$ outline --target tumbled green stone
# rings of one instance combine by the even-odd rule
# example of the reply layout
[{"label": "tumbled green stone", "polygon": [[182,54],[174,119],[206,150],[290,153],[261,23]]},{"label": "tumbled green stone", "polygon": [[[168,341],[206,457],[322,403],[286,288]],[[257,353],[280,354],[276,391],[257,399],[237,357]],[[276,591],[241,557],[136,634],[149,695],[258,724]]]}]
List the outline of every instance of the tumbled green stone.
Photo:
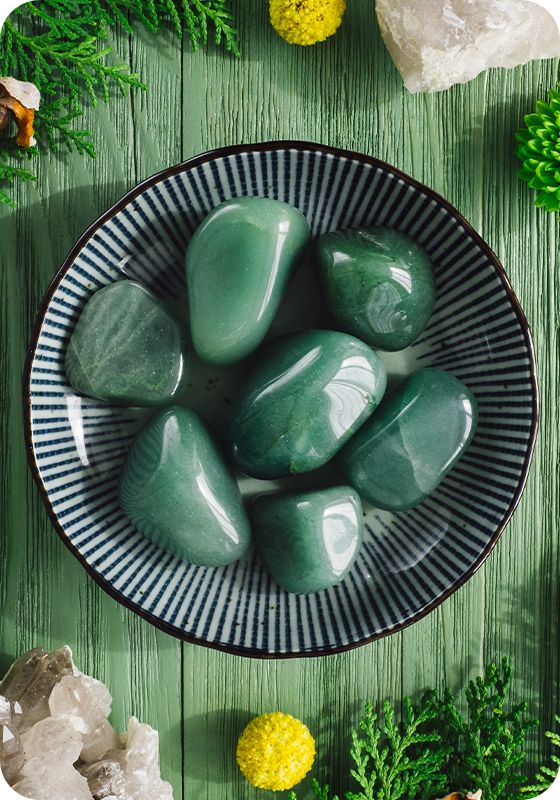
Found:
[{"label": "tumbled green stone", "polygon": [[192,340],[197,354],[205,361],[216,364],[230,364],[247,356],[262,342],[278,309],[283,293],[308,242],[309,230],[305,217],[297,210],[285,203],[261,197],[240,197],[222,203],[207,216],[190,240],[186,255],[186,271]]},{"label": "tumbled green stone", "polygon": [[120,280],[94,293],[82,311],[69,342],[65,359],[65,369],[69,381],[77,392],[105,401],[140,406],[150,406],[166,403],[173,397],[180,383],[185,365],[182,347],[182,336],[177,324],[157,298],[140,284],[131,280]]},{"label": "tumbled green stone", "polygon": [[338,584],[349,572],[358,554],[363,538],[363,518],[360,497],[350,488],[345,486],[298,494],[263,495],[256,498],[251,507],[251,516],[256,545],[260,556],[279,585],[287,591],[304,594],[322,590]]},{"label": "tumbled green stone", "polygon": [[238,487],[207,429],[195,412],[187,408],[172,407],[157,413],[139,433],[130,450],[121,479],[119,494],[121,507],[136,527],[149,539],[164,549],[193,564],[212,567],[222,566],[241,558],[249,543],[250,526]]},{"label": "tumbled green stone", "polygon": [[257,365],[234,402],[228,437],[233,458],[243,472],[258,478],[277,478],[318,468],[330,460],[359,427],[363,424],[380,402],[386,387],[386,376],[383,364],[375,352],[362,342],[344,333],[329,331],[311,331],[278,338],[262,353]]},{"label": "tumbled green stone", "polygon": [[414,374],[400,384],[392,395],[387,396],[373,417],[340,453],[338,461],[350,484],[366,499],[376,507],[393,511],[405,510],[416,506],[431,494],[464,453],[474,436],[478,420],[477,401],[471,390],[449,373],[428,367]]},{"label": "tumbled green stone", "polygon": [[316,253],[321,279],[328,307],[340,329],[357,336],[373,346],[386,351],[397,351],[405,348],[417,338],[427,325],[435,302],[435,286],[432,265],[422,247],[404,234],[390,228],[372,227],[328,233],[317,240]]}]

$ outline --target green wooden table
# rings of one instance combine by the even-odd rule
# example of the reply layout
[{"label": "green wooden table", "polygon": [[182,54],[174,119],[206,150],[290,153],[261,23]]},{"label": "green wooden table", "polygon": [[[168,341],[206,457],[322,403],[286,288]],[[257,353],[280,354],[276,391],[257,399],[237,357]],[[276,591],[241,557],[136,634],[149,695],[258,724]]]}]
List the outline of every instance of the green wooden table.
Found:
[{"label": "green wooden table", "polygon": [[[176,799],[207,800],[265,797],[242,780],[233,761],[236,737],[251,715],[278,708],[305,719],[318,738],[318,775],[322,778],[347,774],[348,732],[366,699],[400,698],[429,686],[457,689],[490,659],[510,655],[515,669],[514,691],[549,728],[560,705],[559,682],[559,408],[560,362],[559,358],[558,219],[532,207],[532,193],[517,180],[512,135],[522,117],[558,78],[558,63],[542,62],[510,71],[491,71],[466,86],[428,97],[408,94],[381,41],[371,0],[351,0],[342,30],[326,44],[308,48],[289,47],[268,27],[266,0],[238,0],[235,4],[242,37],[243,56],[236,60],[214,46],[194,54],[168,34],[119,35],[114,45],[150,85],[150,92],[121,97],[88,112],[86,123],[95,133],[99,154],[96,162],[65,154],[41,159],[39,188],[25,187],[19,194],[19,210],[0,212],[0,375],[2,426],[0,577],[0,672],[19,652],[41,643],[46,649],[69,643],[81,668],[107,682],[114,696],[114,721],[121,728],[132,713],[160,730],[163,775],[173,784]],[[446,196],[478,229],[502,259],[531,324],[536,348],[542,405],[540,434],[526,492],[514,517],[492,555],[473,579],[435,612],[402,633],[345,654],[308,660],[254,661],[178,643],[118,605],[92,581],[54,533],[27,466],[22,429],[21,376],[26,346],[42,294],[75,240],[94,219],[137,182],[168,165],[218,145],[295,137],[362,151],[383,158]],[[542,750],[542,732],[533,744]]]}]

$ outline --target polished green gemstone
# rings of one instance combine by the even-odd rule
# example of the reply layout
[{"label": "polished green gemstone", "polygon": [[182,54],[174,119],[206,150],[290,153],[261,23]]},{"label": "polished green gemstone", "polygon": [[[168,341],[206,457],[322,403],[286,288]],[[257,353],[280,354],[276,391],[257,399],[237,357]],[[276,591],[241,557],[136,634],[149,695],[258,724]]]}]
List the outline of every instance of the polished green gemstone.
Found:
[{"label": "polished green gemstone", "polygon": [[328,462],[377,407],[385,391],[386,375],[381,361],[375,352],[362,342],[344,333],[329,331],[311,331],[278,338],[262,353],[257,365],[234,402],[228,436],[233,459],[243,472],[258,478],[277,478],[316,469]]},{"label": "polished green gemstone", "polygon": [[299,211],[285,203],[260,197],[240,197],[222,203],[209,214],[196,231],[189,243],[186,255],[186,270],[191,331],[194,347],[201,359],[214,364],[231,364],[247,356],[262,342],[277,311],[285,289],[308,243],[309,229],[305,218]]},{"label": "polished green gemstone", "polygon": [[181,332],[176,322],[153,294],[135,281],[120,280],[94,293],[82,311],[69,342],[65,359],[65,369],[69,381],[77,392],[105,401],[138,406],[152,406],[166,403],[173,397],[179,386],[185,367]]},{"label": "polished green gemstone", "polygon": [[394,393],[387,397],[373,417],[341,452],[338,461],[350,484],[366,499],[376,507],[396,511],[409,509],[417,505],[430,495],[467,449],[475,432],[478,419],[477,402],[471,390],[449,373],[428,367],[412,375],[398,386]]},{"label": "polished green gemstone", "polygon": [[338,584],[349,572],[358,554],[363,538],[363,517],[360,497],[350,487],[338,487],[298,494],[263,495],[256,498],[251,507],[251,516],[256,544],[260,556],[279,585],[287,591],[305,594],[322,590]]},{"label": "polished green gemstone", "polygon": [[374,347],[387,351],[396,351],[406,348],[417,338],[427,325],[435,302],[435,287],[432,266],[424,250],[405,234],[389,228],[375,227],[348,230],[326,234],[317,240],[316,257],[328,307],[340,329],[357,336]]},{"label": "polished green gemstone", "polygon": [[121,479],[119,494],[122,509],[138,529],[153,542],[190,563],[213,567],[223,566],[240,558],[248,547],[250,536],[250,525],[238,487],[207,429],[195,412],[187,408],[172,407],[157,413],[139,433],[130,450]]}]

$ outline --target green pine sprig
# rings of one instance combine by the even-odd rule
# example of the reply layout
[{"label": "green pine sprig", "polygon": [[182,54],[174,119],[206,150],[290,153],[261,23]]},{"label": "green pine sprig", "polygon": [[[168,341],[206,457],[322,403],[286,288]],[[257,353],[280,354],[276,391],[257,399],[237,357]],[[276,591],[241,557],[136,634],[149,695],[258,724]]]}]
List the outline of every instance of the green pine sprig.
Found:
[{"label": "green pine sprig", "polygon": [[[525,794],[531,797],[535,797],[541,794],[547,790],[555,779],[560,771],[560,733],[548,731],[544,734],[552,743],[557,750],[551,757],[551,764],[541,766],[537,773],[534,783],[523,787],[521,791]],[[556,716],[556,722],[560,725],[560,716]]]},{"label": "green pine sprig", "polygon": [[[0,186],[4,182],[13,183],[17,181],[24,183],[31,181],[36,182],[37,178],[33,173],[23,167],[13,165],[0,161]],[[0,205],[7,205],[15,208],[15,203],[12,196],[0,188]]]},{"label": "green pine sprig", "polygon": [[[312,789],[313,795],[316,800],[339,800],[339,797],[336,795],[330,797],[330,789],[329,785],[321,786],[317,780],[313,778],[312,783]],[[291,791],[288,796],[288,800],[297,800],[297,797],[294,791]]]},{"label": "green pine sprig", "polygon": [[[411,800],[435,797],[445,789],[447,781],[443,768],[450,755],[450,749],[434,729],[439,712],[439,706],[434,693],[428,693],[416,707],[409,698],[405,698],[402,724],[398,723],[396,712],[389,702],[385,702],[381,713],[377,714],[370,704],[366,705],[364,718],[359,722],[358,729],[352,732],[351,756],[354,766],[351,770],[351,775],[358,787],[358,791],[346,791],[345,800]],[[339,800],[338,795],[330,799],[328,785],[321,787],[317,781],[313,781],[312,788],[316,800]],[[289,796],[289,800],[298,800],[293,791]]]},{"label": "green pine sprig", "polygon": [[451,752],[438,732],[427,730],[427,726],[437,718],[438,708],[435,696],[432,692],[424,698],[419,706],[415,707],[409,698],[404,699],[404,717],[402,725],[397,724],[395,711],[388,702],[384,703],[381,716],[375,713],[371,705],[367,705],[364,719],[360,722],[358,731],[353,731],[351,754],[355,767],[350,773],[361,789],[357,792],[347,792],[346,800],[414,800],[418,797],[434,797],[446,784],[441,768]]},{"label": "green pine sprig", "polygon": [[2,186],[8,185],[12,186],[17,183],[23,184],[37,181],[36,175],[24,166],[23,164],[28,162],[30,158],[37,154],[37,147],[32,147],[27,149],[18,147],[13,139],[4,139],[0,138],[0,206],[4,206],[15,207],[15,202],[12,195],[3,190]]},{"label": "green pine sprig", "polygon": [[[96,156],[91,131],[76,128],[76,120],[82,116],[86,103],[110,102],[113,87],[123,93],[133,89],[147,89],[139,75],[131,71],[129,65],[115,57],[114,49],[103,44],[110,30],[118,25],[133,36],[137,25],[142,25],[155,34],[169,24],[180,38],[186,35],[195,50],[208,43],[212,30],[216,44],[221,44],[234,55],[239,55],[237,33],[228,0],[34,0],[18,7],[6,21],[0,32],[0,74],[35,83],[42,94],[42,104],[36,115],[36,133],[39,149],[26,152],[24,148],[12,147],[9,154],[0,146],[0,203],[14,205],[13,200],[6,189],[19,181],[36,180],[34,175],[13,162],[26,156],[36,157],[43,147],[56,150],[61,144],[81,154]],[[5,131],[0,137],[0,145],[7,141],[11,131]]]},{"label": "green pine sprig", "polygon": [[70,151],[74,150],[80,154],[95,157],[96,153],[91,131],[75,128],[73,122],[82,115],[82,110],[77,103],[68,110],[65,99],[60,98],[41,107],[36,115],[37,130],[39,135],[43,134],[43,141],[51,151],[55,151],[60,143],[64,144]]},{"label": "green pine sprig", "polygon": [[450,744],[452,752],[447,768],[453,786],[458,790],[474,791],[481,789],[484,800],[513,800],[519,796],[519,787],[526,781],[520,769],[526,757],[525,749],[528,734],[538,723],[531,719],[523,719],[528,706],[524,703],[507,707],[512,671],[508,661],[504,659],[500,668],[494,663],[488,667],[484,676],[470,682],[466,692],[468,712],[466,718],[459,712],[449,692],[445,694],[441,707],[442,733],[444,740]]},{"label": "green pine sprig", "polygon": [[[465,693],[466,715],[461,712],[448,691],[439,699],[434,691],[427,694],[416,707],[408,697],[404,700],[402,718],[399,723],[395,710],[387,701],[379,715],[370,705],[366,706],[365,715],[352,735],[351,758],[354,765],[350,774],[359,789],[345,792],[345,800],[432,800],[454,791],[465,793],[481,790],[483,800],[519,800],[537,788],[542,791],[548,787],[555,775],[554,767],[544,767],[539,771],[535,786],[523,788],[526,783],[522,770],[526,755],[528,734],[538,723],[525,717],[526,704],[510,705],[508,698],[511,686],[511,667],[505,658],[500,667],[492,663],[483,675],[470,682]],[[314,779],[311,792],[316,800],[339,800],[338,796],[330,797],[329,784],[322,786]],[[547,734],[556,745],[560,748],[560,734]],[[560,766],[560,756],[553,756],[553,764]],[[287,800],[297,800],[297,794],[292,791]]]}]

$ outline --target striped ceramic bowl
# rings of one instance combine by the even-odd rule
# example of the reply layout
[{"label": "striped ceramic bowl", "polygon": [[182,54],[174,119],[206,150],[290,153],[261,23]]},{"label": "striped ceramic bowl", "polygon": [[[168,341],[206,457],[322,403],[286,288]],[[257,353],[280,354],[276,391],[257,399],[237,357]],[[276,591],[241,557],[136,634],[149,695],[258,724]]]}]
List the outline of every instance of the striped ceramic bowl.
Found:
[{"label": "striped ceramic bowl", "polygon": [[[281,142],[230,148],[202,155],[148,179],[111,208],[79,239],[46,294],[32,339],[24,383],[26,430],[32,469],[58,534],[100,585],[122,603],[174,636],[239,654],[265,657],[325,654],[359,645],[407,626],[429,612],[472,576],[495,544],[521,496],[528,468],[537,424],[537,392],[532,347],[527,322],[496,257],[464,219],[441,197],[383,162],[358,154],[300,142]],[[437,301],[428,329],[410,349],[384,358],[390,377],[430,365],[448,370],[469,386],[477,396],[480,410],[479,430],[467,454],[429,499],[412,511],[393,514],[366,507],[367,534],[361,556],[347,579],[336,588],[303,597],[281,591],[253,554],[223,569],[190,566],[147,541],[125,518],[117,503],[117,484],[125,455],[145,412],[115,407],[75,394],[66,379],[63,366],[66,344],[82,308],[95,290],[126,275],[144,283],[183,316],[186,307],[183,260],[187,240],[205,215],[222,200],[241,195],[260,195],[287,201],[305,213],[314,235],[345,227],[381,224],[405,231],[425,247],[435,266]],[[207,369],[193,358],[186,401],[218,428],[237,378],[236,371]],[[289,291],[272,333],[324,324],[311,267],[304,266]],[[245,495],[268,486],[239,477]],[[310,474],[306,479],[313,486],[322,476]]]}]

